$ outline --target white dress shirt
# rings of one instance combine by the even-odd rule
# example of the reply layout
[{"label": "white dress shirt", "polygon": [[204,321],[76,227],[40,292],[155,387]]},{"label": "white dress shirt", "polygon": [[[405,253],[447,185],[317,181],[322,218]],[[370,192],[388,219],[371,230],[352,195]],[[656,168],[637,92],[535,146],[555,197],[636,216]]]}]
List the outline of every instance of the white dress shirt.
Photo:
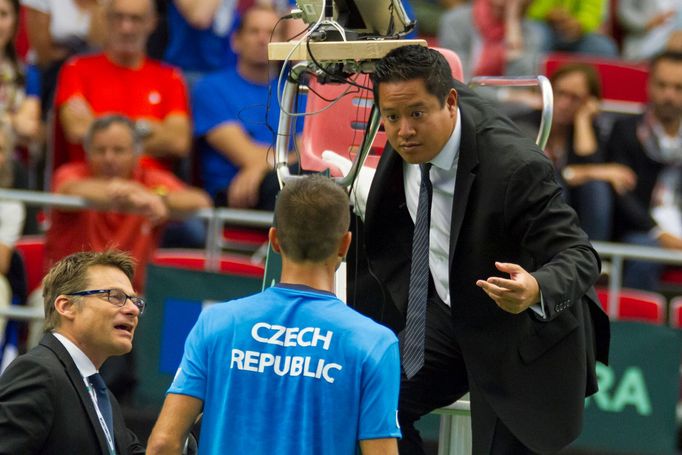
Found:
[{"label": "white dress shirt", "polygon": [[[452,210],[461,139],[461,132],[460,111],[458,107],[456,124],[450,137],[442,149],[430,162],[432,166],[430,174],[433,189],[429,244],[429,267],[437,294],[444,303],[451,307],[451,298],[449,290],[449,252]],[[415,222],[417,210],[419,191],[421,183],[421,172],[418,164],[410,164],[403,162],[403,172],[406,203],[411,219]],[[541,296],[541,303],[532,305],[531,309],[544,319],[546,314],[544,310]],[[480,277],[484,279],[489,277]]]},{"label": "white dress shirt", "polygon": [[[436,292],[443,302],[450,306],[451,302],[449,290],[449,250],[452,209],[461,137],[461,130],[460,113],[458,108],[456,124],[446,144],[436,157],[431,161],[430,179],[433,187],[429,244],[429,268],[434,281]],[[421,177],[420,169],[418,164],[410,164],[403,162],[403,170],[405,194],[407,206],[410,216],[414,222],[416,218]]]}]

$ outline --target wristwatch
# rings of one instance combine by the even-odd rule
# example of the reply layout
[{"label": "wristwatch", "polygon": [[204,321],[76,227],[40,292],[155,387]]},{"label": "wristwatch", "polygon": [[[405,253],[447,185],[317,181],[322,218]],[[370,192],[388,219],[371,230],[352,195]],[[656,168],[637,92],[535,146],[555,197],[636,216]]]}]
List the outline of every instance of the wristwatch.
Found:
[{"label": "wristwatch", "polygon": [[152,126],[150,121],[143,119],[138,119],[135,123],[135,132],[141,139],[145,139],[152,134]]}]

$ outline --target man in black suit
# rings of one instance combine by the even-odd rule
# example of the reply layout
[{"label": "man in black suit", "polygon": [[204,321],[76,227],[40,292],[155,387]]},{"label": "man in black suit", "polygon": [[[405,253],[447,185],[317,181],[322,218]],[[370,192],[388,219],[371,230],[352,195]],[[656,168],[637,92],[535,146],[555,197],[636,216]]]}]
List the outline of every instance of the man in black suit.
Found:
[{"label": "man in black suit", "polygon": [[128,353],[132,348],[132,340],[139,316],[144,308],[144,301],[135,295],[131,282],[135,265],[129,255],[114,250],[101,253],[85,252],[72,254],[59,262],[49,271],[44,280],[45,334],[39,345],[15,360],[0,377],[0,454],[144,454],[144,449],[133,433],[126,429],[120,409],[114,397],[107,389],[98,373],[99,368],[108,357]]},{"label": "man in black suit", "polygon": [[[400,334],[404,368],[398,416],[404,437],[400,444],[401,453],[422,453],[421,440],[413,422],[434,409],[450,404],[469,391],[471,398],[474,454],[555,452],[575,439],[581,430],[584,397],[596,392],[595,360],[607,361],[610,328],[592,287],[599,274],[599,257],[578,225],[575,213],[564,203],[551,164],[539,148],[488,103],[451,78],[450,68],[440,52],[418,46],[405,46],[394,50],[377,63],[374,79],[375,100],[380,109],[390,147],[384,151],[375,174],[364,211],[365,246],[370,275],[378,281],[381,292],[371,292],[357,282],[355,307],[368,309]],[[432,188],[430,219],[424,287],[428,287],[425,322],[421,322],[421,333],[423,362],[409,374],[405,368],[407,351],[411,357],[405,319],[410,320],[408,300],[413,252],[413,234],[420,198],[420,165],[431,162],[428,172]],[[385,297],[383,307],[378,310],[377,295]]]}]

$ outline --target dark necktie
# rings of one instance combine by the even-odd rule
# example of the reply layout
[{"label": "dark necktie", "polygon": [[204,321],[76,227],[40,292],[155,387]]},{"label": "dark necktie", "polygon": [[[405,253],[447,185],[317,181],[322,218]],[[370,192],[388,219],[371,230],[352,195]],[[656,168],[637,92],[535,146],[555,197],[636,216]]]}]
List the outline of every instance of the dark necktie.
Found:
[{"label": "dark necktie", "polygon": [[94,374],[89,376],[88,379],[96,394],[97,400],[97,405],[106,424],[112,441],[113,441],[113,421],[111,405],[107,391],[107,387],[103,379],[99,373]]},{"label": "dark necktie", "polygon": [[425,320],[428,294],[429,272],[429,237],[430,213],[432,194],[432,187],[429,175],[431,163],[420,164],[421,176],[421,182],[418,201],[418,205],[413,236],[412,255],[407,311],[406,325],[401,335],[402,347],[402,359],[403,369],[408,379],[412,377],[423,367],[424,360]]}]

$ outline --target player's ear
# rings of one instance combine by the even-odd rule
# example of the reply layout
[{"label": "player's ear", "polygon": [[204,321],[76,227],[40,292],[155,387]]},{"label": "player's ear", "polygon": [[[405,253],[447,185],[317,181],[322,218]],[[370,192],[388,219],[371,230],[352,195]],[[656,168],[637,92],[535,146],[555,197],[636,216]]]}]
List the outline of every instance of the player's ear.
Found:
[{"label": "player's ear", "polygon": [[349,250],[352,238],[352,235],[350,231],[348,231],[342,236],[341,241],[339,246],[338,255],[341,258],[345,258]]},{"label": "player's ear", "polygon": [[268,238],[273,249],[273,250],[279,254],[281,254],[281,248],[279,242],[279,240],[277,234],[277,228],[273,227],[271,227],[268,232]]}]

